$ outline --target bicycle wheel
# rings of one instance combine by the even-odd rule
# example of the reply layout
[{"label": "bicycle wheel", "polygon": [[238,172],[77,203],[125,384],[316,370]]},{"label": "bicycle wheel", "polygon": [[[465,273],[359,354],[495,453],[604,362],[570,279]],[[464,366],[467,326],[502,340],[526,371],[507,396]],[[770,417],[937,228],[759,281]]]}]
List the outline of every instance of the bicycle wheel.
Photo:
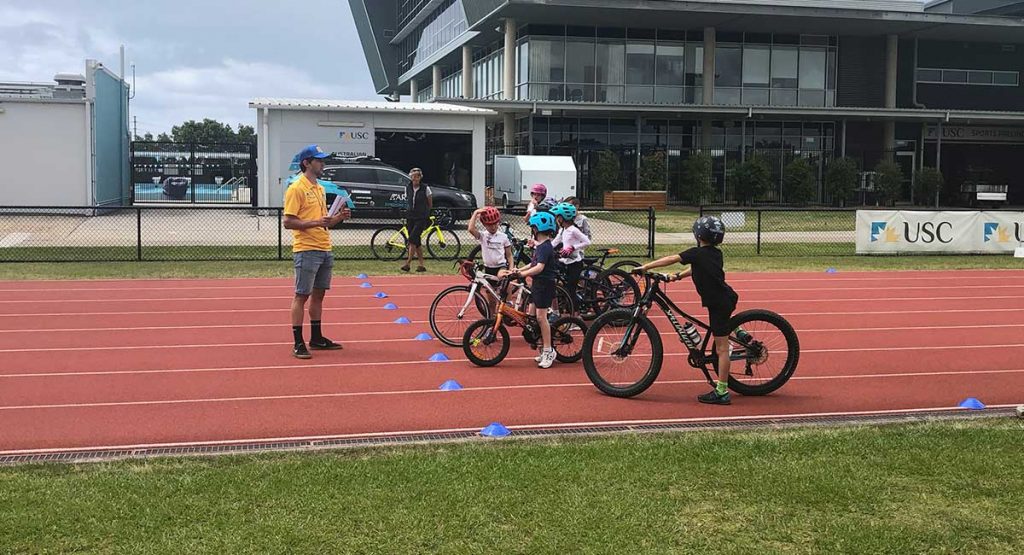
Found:
[{"label": "bicycle wheel", "polygon": [[606,269],[596,277],[595,303],[599,312],[619,308],[633,309],[641,296],[639,288],[635,280],[625,271],[617,269]]},{"label": "bicycle wheel", "polygon": [[510,344],[509,334],[505,326],[501,326],[495,331],[495,320],[487,318],[476,321],[467,328],[463,338],[463,350],[469,360],[475,365],[485,367],[493,366],[501,362],[509,352]]},{"label": "bicycle wheel", "polygon": [[[653,384],[662,368],[663,346],[657,327],[644,315],[635,320],[631,336],[627,338],[626,334],[634,311],[622,309],[607,312],[597,318],[586,333],[583,348],[583,362],[588,378],[603,393],[616,397],[630,397],[640,394]],[[625,343],[626,353],[621,352]]]},{"label": "bicycle wheel", "polygon": [[[375,257],[380,260],[389,261],[401,259],[406,255],[406,240],[399,227],[392,226],[376,229],[371,239],[371,249]],[[403,246],[401,248],[396,245],[400,242]]]},{"label": "bicycle wheel", "polygon": [[585,323],[579,318],[563,316],[555,320],[551,325],[552,345],[556,353],[556,361],[563,363],[576,363],[583,357],[583,345],[587,328]]},{"label": "bicycle wheel", "polygon": [[[788,381],[795,371],[799,360],[799,342],[795,329],[781,316],[768,310],[754,309],[735,314],[729,322],[729,327],[734,330],[741,328],[750,335],[749,348],[738,341],[735,332],[730,336],[730,343],[733,349],[729,385],[730,389],[742,395],[755,396],[768,394],[778,389]],[[716,356],[712,365],[716,376],[718,364]]]},{"label": "bicycle wheel", "polygon": [[481,260],[481,247],[478,245],[471,249],[465,258],[470,260],[477,261]]},{"label": "bicycle wheel", "polygon": [[441,229],[429,231],[426,241],[426,246],[428,251],[433,258],[441,260],[453,260],[457,258],[461,250],[461,242],[457,234],[450,230]]},{"label": "bicycle wheel", "polygon": [[634,268],[641,266],[642,264],[633,260],[625,260],[616,262],[609,267],[609,269],[620,269],[627,272],[627,273]]},{"label": "bicycle wheel", "polygon": [[464,285],[450,287],[439,293],[432,302],[429,311],[429,322],[434,335],[445,344],[454,347],[461,347],[464,333],[469,324],[481,318],[490,318],[490,308],[484,297],[477,291],[470,300],[471,287]]}]

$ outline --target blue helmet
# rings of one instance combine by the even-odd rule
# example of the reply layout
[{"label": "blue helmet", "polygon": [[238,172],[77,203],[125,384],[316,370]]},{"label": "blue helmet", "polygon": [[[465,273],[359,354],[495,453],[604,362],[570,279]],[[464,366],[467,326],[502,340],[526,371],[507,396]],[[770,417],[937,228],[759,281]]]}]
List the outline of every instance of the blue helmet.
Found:
[{"label": "blue helmet", "polygon": [[553,215],[560,216],[566,220],[571,221],[575,218],[577,210],[571,203],[561,202],[551,209],[550,211]]},{"label": "blue helmet", "polygon": [[720,218],[713,216],[702,216],[696,220],[693,226],[693,232],[696,239],[713,245],[717,245],[723,242],[725,233],[725,226]]},{"label": "blue helmet", "polygon": [[537,212],[532,215],[529,221],[529,225],[537,232],[543,232],[554,233],[556,230],[556,221],[554,216],[549,212]]}]

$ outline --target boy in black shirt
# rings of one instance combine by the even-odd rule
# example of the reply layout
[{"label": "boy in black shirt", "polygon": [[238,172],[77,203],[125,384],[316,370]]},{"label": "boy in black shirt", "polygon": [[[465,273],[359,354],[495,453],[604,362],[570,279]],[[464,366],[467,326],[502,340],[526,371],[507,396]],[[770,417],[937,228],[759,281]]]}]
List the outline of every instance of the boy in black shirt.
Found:
[{"label": "boy in black shirt", "polygon": [[732,331],[727,325],[737,304],[738,295],[725,281],[722,251],[716,247],[724,238],[725,228],[721,220],[713,216],[703,216],[694,223],[693,231],[699,246],[640,266],[634,272],[641,273],[647,270],[668,266],[675,263],[688,264],[690,268],[675,275],[672,281],[691,276],[696,289],[709,313],[709,324],[714,337],[716,351],[719,359],[717,385],[711,392],[698,396],[698,400],[703,403],[727,405],[732,403],[727,387],[730,373],[729,336]]}]

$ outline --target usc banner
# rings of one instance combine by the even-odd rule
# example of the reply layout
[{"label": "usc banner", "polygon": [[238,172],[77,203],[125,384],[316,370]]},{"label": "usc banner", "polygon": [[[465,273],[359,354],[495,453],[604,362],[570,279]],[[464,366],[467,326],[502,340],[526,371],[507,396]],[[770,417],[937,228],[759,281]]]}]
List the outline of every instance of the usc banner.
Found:
[{"label": "usc banner", "polygon": [[986,211],[915,211],[893,210],[858,210],[856,221],[856,253],[863,254],[933,253],[939,254],[1002,253],[1012,254],[1017,246],[1024,240],[1024,212]]}]

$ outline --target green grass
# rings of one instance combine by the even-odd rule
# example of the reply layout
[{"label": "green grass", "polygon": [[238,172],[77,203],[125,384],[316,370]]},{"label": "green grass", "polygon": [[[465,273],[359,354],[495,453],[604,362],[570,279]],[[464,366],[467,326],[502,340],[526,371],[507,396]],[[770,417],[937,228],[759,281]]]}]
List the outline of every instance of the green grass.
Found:
[{"label": "green grass", "polygon": [[[855,229],[856,215],[854,211],[795,212],[781,211],[763,211],[762,216],[761,228],[763,232],[782,231],[851,231]],[[656,212],[655,231],[661,233],[689,233],[693,223],[700,213],[695,209],[670,209],[670,210]],[[588,217],[599,220],[613,221],[646,229],[648,222],[639,220],[635,213],[596,212],[592,215],[588,212]],[[728,231],[752,232],[757,230],[757,216],[755,211],[746,211],[744,225],[740,227],[729,227]],[[714,210],[707,214],[719,215],[723,210]],[[743,207],[733,210],[727,209],[723,211],[744,211]]]},{"label": "green grass", "polygon": [[815,428],[773,432],[624,435],[584,440],[504,441],[332,452],[235,457],[145,460],[70,466],[29,466],[0,468],[0,544],[5,552],[287,553],[703,553],[1019,553],[1024,551],[1024,520],[1019,516],[1024,490],[1022,423],[1003,418],[976,422],[830,429]]}]

